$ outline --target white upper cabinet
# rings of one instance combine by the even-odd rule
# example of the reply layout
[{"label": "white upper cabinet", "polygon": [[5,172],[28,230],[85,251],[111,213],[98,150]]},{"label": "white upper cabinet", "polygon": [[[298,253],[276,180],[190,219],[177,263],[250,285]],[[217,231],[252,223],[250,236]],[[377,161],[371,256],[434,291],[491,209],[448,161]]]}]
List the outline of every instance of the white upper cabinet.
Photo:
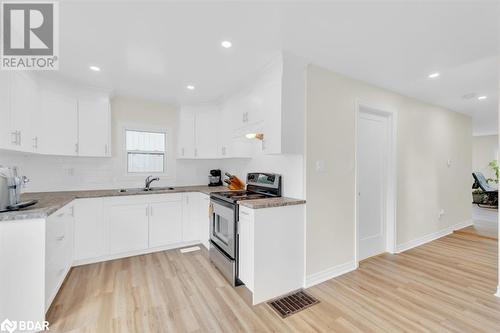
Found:
[{"label": "white upper cabinet", "polygon": [[94,98],[78,99],[78,156],[91,156],[93,157],[106,156],[111,156],[110,143],[110,126],[111,120],[109,99],[104,97],[98,97]]},{"label": "white upper cabinet", "polygon": [[11,98],[10,102],[11,124],[11,134],[13,145],[14,143],[13,149],[25,152],[29,152],[33,151],[32,118],[38,111],[39,102],[38,89],[37,85],[33,78],[26,73],[16,73],[11,73]]},{"label": "white upper cabinet", "polygon": [[[93,94],[97,97],[77,99],[80,94],[91,96],[86,92],[45,81],[38,82],[33,74],[22,72],[2,72],[0,74],[0,148],[11,150],[43,154],[73,156],[110,156],[110,130],[111,126],[109,100],[108,96]],[[80,117],[78,111],[78,104],[81,110]]]},{"label": "white upper cabinet", "polygon": [[42,135],[38,141],[39,151],[46,154],[59,155],[67,155],[71,156],[78,155],[78,126],[77,99],[58,93],[47,90],[42,90],[41,95],[41,110],[43,117],[43,125]]},{"label": "white upper cabinet", "polygon": [[178,158],[195,158],[195,110],[190,108],[185,108],[183,107],[180,111],[178,115],[178,150],[177,154]]},{"label": "white upper cabinet", "polygon": [[253,147],[252,142],[241,135],[236,137],[234,134],[234,121],[233,112],[238,109],[232,106],[234,105],[230,103],[223,103],[220,109],[219,116],[219,130],[217,131],[218,135],[218,158],[247,158],[252,156]]},{"label": "white upper cabinet", "polygon": [[218,157],[218,141],[219,115],[218,108],[214,105],[204,105],[200,106],[186,106],[182,107],[179,113],[178,158],[183,159],[212,159]]},{"label": "white upper cabinet", "polygon": [[[304,139],[305,96],[306,88],[305,81],[306,63],[303,59],[284,52],[263,70],[241,90],[233,94],[225,96],[218,111],[203,113],[199,110],[203,108],[183,107],[181,112],[180,143],[184,149],[193,144],[193,136],[195,141],[192,155],[188,154],[179,154],[180,158],[212,158],[215,131],[217,140],[217,147],[216,158],[239,158],[252,157],[257,147],[263,154],[303,154],[304,148]],[[262,142],[246,139],[246,135],[260,133],[265,136]],[[201,147],[203,151],[196,156],[196,151]],[[211,109],[206,104],[203,109]],[[193,117],[195,125],[193,134]],[[182,122],[182,118],[190,120]],[[214,114],[213,118],[207,114]]]},{"label": "white upper cabinet", "polygon": [[5,149],[11,149],[14,144],[16,135],[11,127],[11,121],[10,102],[11,98],[10,94],[11,82],[11,73],[6,71],[0,71],[0,148]]},{"label": "white upper cabinet", "polygon": [[219,113],[217,108],[213,106],[198,108],[195,114],[195,157],[204,159],[215,158],[217,157],[217,137],[219,117]]}]

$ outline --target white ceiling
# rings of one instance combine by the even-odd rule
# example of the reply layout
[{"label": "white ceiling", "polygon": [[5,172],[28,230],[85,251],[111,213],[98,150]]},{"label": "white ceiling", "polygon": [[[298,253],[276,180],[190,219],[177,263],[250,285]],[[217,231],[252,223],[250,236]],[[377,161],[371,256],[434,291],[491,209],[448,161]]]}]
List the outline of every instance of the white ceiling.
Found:
[{"label": "white ceiling", "polygon": [[[174,103],[195,102],[214,99],[231,89],[269,61],[279,50],[284,49],[307,58],[314,63],[355,78],[460,112],[473,116],[475,133],[497,132],[500,11],[498,2],[441,3],[423,2],[413,4],[392,2],[310,3],[236,3],[119,2],[64,1],[60,5],[60,72],[51,76],[61,76],[110,90],[117,94],[125,94]],[[489,96],[487,100],[480,102],[475,98],[467,100],[461,96],[472,93]],[[232,49],[221,49],[220,42],[226,39],[233,41]],[[441,73],[440,79],[428,80],[427,75],[436,71]],[[88,65],[99,65],[103,70],[97,73],[89,70]],[[197,86],[194,91],[186,90],[188,83]]]}]

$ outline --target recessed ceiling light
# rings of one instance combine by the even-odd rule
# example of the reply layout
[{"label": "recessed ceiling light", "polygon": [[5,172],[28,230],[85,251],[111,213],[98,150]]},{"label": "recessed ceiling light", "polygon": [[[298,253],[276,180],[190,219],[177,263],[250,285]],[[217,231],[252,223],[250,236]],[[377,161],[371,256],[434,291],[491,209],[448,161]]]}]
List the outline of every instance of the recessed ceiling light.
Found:
[{"label": "recessed ceiling light", "polygon": [[188,85],[185,87],[189,90],[195,90],[195,86],[191,85]]},{"label": "recessed ceiling light", "polygon": [[440,73],[438,72],[434,72],[436,73],[432,73],[428,75],[428,78],[435,79],[433,78],[438,78],[440,75]]},{"label": "recessed ceiling light", "polygon": [[226,40],[227,41],[222,41],[221,44],[221,46],[225,48],[229,48],[232,47],[232,43],[231,42]]},{"label": "recessed ceiling light", "polygon": [[487,96],[483,95],[476,98],[479,100],[483,100],[487,99]]},{"label": "recessed ceiling light", "polygon": [[93,71],[99,72],[101,69],[99,67],[92,65],[93,66],[89,66],[89,69]]}]

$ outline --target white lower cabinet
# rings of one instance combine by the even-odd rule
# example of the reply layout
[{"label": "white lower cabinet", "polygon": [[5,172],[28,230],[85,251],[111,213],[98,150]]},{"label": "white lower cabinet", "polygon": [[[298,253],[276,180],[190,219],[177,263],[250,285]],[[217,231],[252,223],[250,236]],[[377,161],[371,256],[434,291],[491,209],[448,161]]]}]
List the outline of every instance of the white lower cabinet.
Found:
[{"label": "white lower cabinet", "polygon": [[211,220],[210,217],[210,198],[207,194],[200,193],[199,195],[198,210],[200,241],[208,250],[209,247],[209,232]]},{"label": "white lower cabinet", "polygon": [[254,272],[254,259],[253,257],[254,249],[253,214],[251,210],[247,209],[241,209],[239,215],[239,223],[238,227],[239,231],[239,279],[246,285],[249,290],[253,292],[254,288],[253,282]]},{"label": "white lower cabinet", "polygon": [[147,249],[148,245],[148,225],[149,205],[146,203],[125,203],[123,204],[112,204],[106,207],[107,222],[108,230],[109,254],[117,254],[131,251]]},{"label": "white lower cabinet", "polygon": [[200,198],[199,197],[200,193],[185,193],[183,204],[183,216],[182,239],[185,242],[192,242],[190,241],[200,240],[199,220],[198,207]]},{"label": "white lower cabinet", "polygon": [[297,205],[260,209],[252,209],[240,205],[239,214],[239,278],[252,293],[252,301],[254,305],[293,291],[302,288],[304,284],[304,205]]},{"label": "white lower cabinet", "polygon": [[76,199],[73,203],[75,214],[75,224],[74,259],[76,265],[106,260],[136,253],[153,252],[158,249],[175,247],[192,244],[199,242],[208,248],[209,230],[209,196],[201,193],[174,193],[170,194],[151,194],[136,196]]},{"label": "white lower cabinet", "polygon": [[182,196],[175,196],[172,198],[165,198],[161,201],[150,203],[149,230],[149,247],[158,247],[182,242],[182,228],[183,224],[182,215]]},{"label": "white lower cabinet", "polygon": [[46,240],[45,263],[45,306],[47,311],[57,293],[72,265],[73,259],[73,217],[74,213],[73,206],[69,205],[64,207],[49,217],[46,221]]},{"label": "white lower cabinet", "polygon": [[106,237],[105,230],[103,200],[102,198],[89,198],[87,199],[78,199],[74,201],[75,229],[75,236],[74,257],[75,261],[84,260],[94,258],[101,257],[107,254]]}]

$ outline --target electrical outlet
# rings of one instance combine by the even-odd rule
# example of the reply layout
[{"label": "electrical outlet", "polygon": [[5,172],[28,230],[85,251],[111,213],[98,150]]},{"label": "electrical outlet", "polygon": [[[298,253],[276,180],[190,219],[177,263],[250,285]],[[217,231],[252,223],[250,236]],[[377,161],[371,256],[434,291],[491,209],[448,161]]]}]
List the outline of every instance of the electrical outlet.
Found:
[{"label": "electrical outlet", "polygon": [[442,208],[439,212],[438,219],[442,219],[440,218],[445,214],[445,210],[443,209]]}]

